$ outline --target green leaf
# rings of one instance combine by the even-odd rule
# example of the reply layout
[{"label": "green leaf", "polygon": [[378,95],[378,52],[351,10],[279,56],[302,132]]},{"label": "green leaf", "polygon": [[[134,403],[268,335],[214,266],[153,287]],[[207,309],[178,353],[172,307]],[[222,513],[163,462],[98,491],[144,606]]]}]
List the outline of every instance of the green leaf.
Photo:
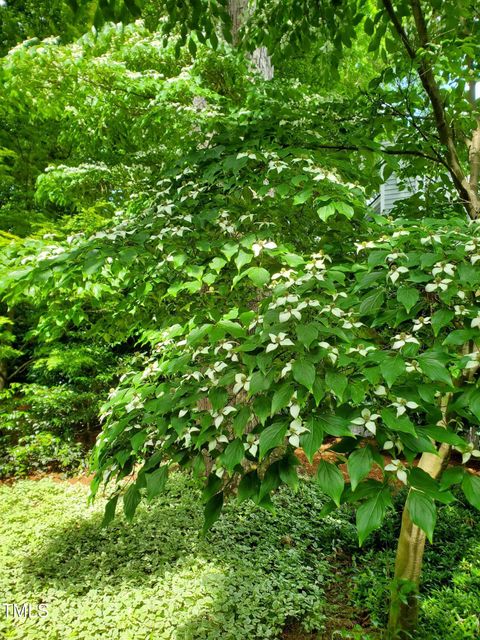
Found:
[{"label": "green leaf", "polygon": [[250,381],[249,390],[249,394],[253,395],[261,391],[268,389],[269,385],[268,378],[258,371],[255,371],[252,375]]},{"label": "green leaf", "polygon": [[288,405],[292,397],[294,390],[292,385],[288,383],[284,383],[276,390],[274,394],[272,400],[270,416],[275,415],[278,411],[282,409]]},{"label": "green leaf", "polygon": [[322,491],[330,497],[338,507],[340,504],[340,499],[343,492],[345,483],[344,478],[341,472],[335,464],[329,463],[324,460],[321,460],[317,471],[316,479]]},{"label": "green leaf", "polygon": [[228,398],[228,393],[225,389],[221,388],[214,388],[210,390],[208,397],[213,409],[213,410],[217,411],[224,408],[226,406]]},{"label": "green leaf", "polygon": [[379,288],[373,293],[363,299],[359,307],[359,315],[373,315],[377,314],[379,310],[382,306],[384,302],[384,294],[381,288]]},{"label": "green leaf", "polygon": [[344,374],[334,371],[327,371],[325,378],[325,381],[327,386],[327,390],[333,391],[334,393],[341,402],[343,400],[343,396],[348,385],[348,378]]},{"label": "green leaf", "polygon": [[314,365],[307,361],[303,360],[296,360],[292,366],[292,370],[293,378],[300,384],[301,384],[311,391],[314,383],[316,374]]},{"label": "green leaf", "polygon": [[478,334],[476,329],[461,329],[450,332],[442,344],[445,345],[463,345]]},{"label": "green leaf", "polygon": [[240,250],[235,259],[235,264],[239,272],[241,268],[247,264],[249,264],[253,259],[253,253],[247,253],[241,249]]},{"label": "green leaf", "polygon": [[398,416],[396,414],[392,409],[386,408],[381,411],[382,419],[389,429],[410,434],[414,436],[418,436],[417,435],[414,424],[411,421],[406,415]]},{"label": "green leaf", "polygon": [[465,473],[465,469],[460,466],[455,466],[449,468],[444,471],[441,477],[440,482],[440,488],[443,489],[450,487],[454,484],[458,484],[462,482]]},{"label": "green leaf", "polygon": [[167,480],[168,474],[168,467],[169,466],[165,465],[160,467],[151,473],[145,475],[146,484],[147,490],[147,498],[150,500],[160,494],[163,490],[165,486]]},{"label": "green leaf", "polygon": [[322,424],[318,418],[314,417],[310,417],[304,425],[310,430],[301,435],[300,440],[300,444],[310,463],[312,463],[314,455],[319,449],[323,441],[323,431]]},{"label": "green leaf", "polygon": [[385,488],[377,492],[375,496],[367,500],[358,507],[356,514],[356,524],[358,532],[359,545],[362,546],[364,541],[372,532],[380,527],[384,519],[386,507],[388,503],[385,493]]},{"label": "green leaf", "polygon": [[413,489],[409,493],[407,501],[407,506],[410,517],[414,524],[415,524],[425,532],[430,542],[432,542],[434,529],[436,522],[436,509],[434,501],[425,494]]},{"label": "green leaf", "polygon": [[382,374],[388,386],[391,387],[396,381],[405,371],[405,363],[403,358],[401,355],[397,355],[394,357],[388,357],[381,363],[380,368]]},{"label": "green leaf", "polygon": [[214,495],[206,504],[204,508],[204,517],[203,534],[205,534],[219,518],[222,510],[224,497],[222,492],[221,492]]},{"label": "green leaf", "polygon": [[261,287],[266,284],[270,280],[270,276],[269,272],[265,269],[261,267],[250,267],[245,273],[248,277],[257,287]]},{"label": "green leaf", "polygon": [[431,318],[431,323],[433,330],[435,336],[438,336],[440,330],[445,326],[449,324],[454,317],[454,312],[449,310],[440,309],[433,314]]},{"label": "green leaf", "polygon": [[226,448],[220,457],[221,461],[224,465],[230,475],[236,466],[243,460],[245,451],[242,440],[238,438],[228,444]]},{"label": "green leaf", "polygon": [[411,486],[423,492],[432,499],[440,501],[445,504],[448,504],[455,500],[454,496],[448,491],[442,491],[438,482],[422,469],[418,467],[414,467],[410,472],[408,477],[408,481]]},{"label": "green leaf", "polygon": [[128,520],[132,520],[138,505],[141,499],[140,493],[136,485],[137,484],[132,484],[124,495],[123,500],[123,506],[125,515]]},{"label": "green leaf", "polygon": [[470,397],[469,406],[470,411],[473,413],[478,420],[480,420],[480,390],[476,389],[472,393]]},{"label": "green leaf", "polygon": [[233,420],[233,426],[234,434],[238,437],[242,435],[249,420],[250,416],[250,408],[245,406],[238,411]]},{"label": "green leaf", "polygon": [[294,491],[298,490],[299,481],[296,469],[296,464],[293,462],[297,459],[288,456],[280,460],[279,467],[279,475],[281,480]]},{"label": "green leaf", "polygon": [[284,423],[276,423],[266,428],[261,432],[259,440],[259,460],[263,459],[265,454],[272,449],[283,444],[287,429],[287,425]]},{"label": "green leaf", "polygon": [[103,519],[100,527],[106,527],[114,518],[119,495],[117,494],[108,501],[106,505]]},{"label": "green leaf", "polygon": [[270,414],[271,405],[271,401],[269,397],[264,395],[256,397],[253,403],[253,410],[256,416],[258,417],[261,424],[265,424],[266,419]]},{"label": "green leaf", "polygon": [[352,437],[352,432],[349,427],[350,421],[338,415],[328,414],[318,415],[318,420],[319,420],[325,432],[332,436],[339,437]]},{"label": "green leaf", "polygon": [[466,472],[463,479],[462,484],[462,489],[466,498],[471,505],[480,511],[480,477],[479,477],[468,472]]},{"label": "green leaf", "polygon": [[332,204],[329,204],[322,206],[317,209],[317,213],[320,219],[325,222],[327,221],[329,217],[333,216],[335,213],[335,208]]},{"label": "green leaf", "polygon": [[443,382],[450,386],[453,385],[451,377],[446,368],[437,358],[429,353],[425,353],[418,356],[418,362],[421,369],[432,381],[436,381]]},{"label": "green leaf", "polygon": [[333,204],[336,210],[342,215],[343,215],[349,219],[354,215],[354,210],[352,206],[344,202],[335,201]]},{"label": "green leaf", "polygon": [[303,204],[311,197],[313,189],[309,188],[305,189],[299,193],[294,197],[293,204],[295,205],[299,205]]},{"label": "green leaf", "polygon": [[374,461],[372,452],[369,446],[367,446],[356,450],[349,455],[347,463],[348,470],[350,477],[352,491],[354,491],[361,480],[362,480],[367,476],[371,469]]},{"label": "green leaf", "polygon": [[303,344],[308,348],[313,341],[317,338],[318,334],[318,330],[315,325],[311,324],[304,325],[300,324],[296,326],[296,331],[299,341]]},{"label": "green leaf", "polygon": [[397,299],[405,308],[408,313],[415,305],[419,299],[419,293],[417,289],[412,287],[405,286],[401,286],[397,291]]},{"label": "green leaf", "polygon": [[247,499],[252,498],[257,496],[259,491],[260,486],[260,482],[256,470],[244,475],[239,484],[237,494],[239,503]]},{"label": "green leaf", "polygon": [[467,442],[457,434],[445,428],[435,425],[429,425],[421,428],[422,433],[426,434],[438,442],[450,444],[454,446],[466,446]]}]

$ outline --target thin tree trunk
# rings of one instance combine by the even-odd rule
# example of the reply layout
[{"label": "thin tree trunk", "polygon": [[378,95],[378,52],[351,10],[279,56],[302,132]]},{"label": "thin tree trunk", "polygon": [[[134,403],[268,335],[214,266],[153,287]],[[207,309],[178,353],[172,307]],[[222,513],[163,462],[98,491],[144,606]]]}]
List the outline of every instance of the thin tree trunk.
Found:
[{"label": "thin tree trunk", "polygon": [[[425,532],[412,522],[406,504],[402,516],[402,523],[398,541],[394,576],[391,592],[391,600],[386,640],[407,640],[411,638],[417,624],[419,607],[419,587],[426,537]],[[428,473],[433,479],[438,479],[447,466],[452,446],[442,442],[436,454],[423,452],[417,467]],[[442,415],[441,425],[446,429],[448,425],[448,408],[452,393],[447,393],[442,398],[440,407]],[[479,367],[463,371],[455,381],[456,386],[466,379],[471,381]],[[463,355],[479,351],[474,343],[468,342],[462,346]]]},{"label": "thin tree trunk", "polygon": [[7,380],[7,373],[8,373],[6,361],[2,360],[0,360],[0,391],[1,391],[5,388]]},{"label": "thin tree trunk", "polygon": [[[387,640],[404,640],[411,638],[417,624],[419,605],[418,601],[420,580],[426,537],[425,532],[412,522],[406,505],[403,511],[401,529],[398,541],[394,577],[392,586],[390,612],[387,633]],[[418,466],[436,480],[447,465],[451,448],[449,444],[442,444],[439,449],[438,454],[424,453],[421,457]]]},{"label": "thin tree trunk", "polygon": [[[234,46],[239,45],[239,31],[245,20],[249,10],[249,0],[229,0],[229,4],[228,8],[232,21],[232,41]],[[259,47],[252,53],[252,61],[255,68],[265,80],[272,80],[274,73],[274,69],[266,47]]]}]

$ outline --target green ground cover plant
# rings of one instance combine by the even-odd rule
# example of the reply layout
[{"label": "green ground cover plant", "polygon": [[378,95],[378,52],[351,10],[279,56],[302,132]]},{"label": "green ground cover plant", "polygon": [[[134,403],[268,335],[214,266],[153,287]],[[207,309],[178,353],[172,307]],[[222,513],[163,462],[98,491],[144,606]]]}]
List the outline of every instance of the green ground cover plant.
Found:
[{"label": "green ground cover plant", "polygon": [[[302,480],[296,493],[287,488],[274,497],[275,513],[257,510],[252,503],[228,503],[224,515],[204,538],[198,532],[203,520],[202,503],[194,480],[180,472],[171,475],[164,493],[151,503],[140,507],[133,525],[119,517],[109,528],[101,528],[103,501],[87,507],[87,486],[44,479],[38,481],[24,480],[0,488],[0,563],[3,569],[0,579],[1,599],[9,602],[48,603],[48,617],[26,620],[0,617],[0,635],[7,640],[101,640],[105,639],[230,640],[264,640],[268,638],[325,639],[336,629],[345,638],[378,639],[377,627],[384,622],[389,575],[392,571],[398,522],[388,515],[384,527],[370,538],[362,555],[358,555],[355,526],[350,513],[344,510],[322,520],[322,527],[317,526],[326,498],[312,480]],[[473,640],[478,632],[480,603],[480,524],[472,509],[459,503],[441,508],[438,539],[428,550],[418,639],[427,640]],[[354,626],[360,616],[365,622],[365,628]],[[347,609],[353,619],[346,625]],[[341,603],[331,595],[341,593]],[[293,636],[283,629],[295,629]],[[356,555],[353,563],[344,560]]]}]

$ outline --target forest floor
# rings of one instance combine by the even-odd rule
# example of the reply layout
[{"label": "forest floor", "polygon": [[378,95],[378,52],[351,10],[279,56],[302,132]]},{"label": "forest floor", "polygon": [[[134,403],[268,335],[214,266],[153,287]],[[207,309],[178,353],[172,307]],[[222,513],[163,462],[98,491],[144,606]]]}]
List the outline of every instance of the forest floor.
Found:
[{"label": "forest floor", "polygon": [[[352,513],[347,509],[323,518],[319,516],[325,500],[315,483],[305,478],[296,494],[283,489],[275,499],[275,514],[258,509],[252,504],[229,501],[222,516],[206,537],[199,536],[203,516],[200,496],[188,476],[174,472],[165,493],[149,505],[142,505],[133,522],[128,524],[121,514],[108,529],[99,528],[104,499],[93,505],[87,505],[89,477],[64,479],[59,473],[0,486],[0,592],[5,602],[48,603],[49,615],[46,619],[18,620],[0,618],[0,637],[10,640],[286,640],[377,640],[384,625],[399,522],[398,513],[405,496],[401,494],[382,527],[359,550]],[[440,506],[434,544],[427,546],[422,591],[421,623],[417,640],[473,640],[480,637],[480,519],[473,509],[462,503],[460,493],[458,502]]]}]

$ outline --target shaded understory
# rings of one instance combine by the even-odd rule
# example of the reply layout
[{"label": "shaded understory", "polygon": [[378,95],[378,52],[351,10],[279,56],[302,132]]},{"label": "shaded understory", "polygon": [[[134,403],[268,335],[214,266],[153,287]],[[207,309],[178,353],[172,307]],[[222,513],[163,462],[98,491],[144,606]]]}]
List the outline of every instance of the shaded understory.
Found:
[{"label": "shaded understory", "polygon": [[[348,512],[320,518],[324,498],[312,482],[304,482],[296,495],[284,490],[275,498],[276,513],[259,510],[252,504],[229,504],[224,515],[205,539],[200,536],[202,505],[190,478],[175,473],[162,497],[141,509],[132,525],[119,518],[107,529],[100,529],[102,503],[87,507],[88,487],[44,479],[37,482],[28,480],[0,488],[0,592],[4,603],[48,604],[47,618],[0,617],[0,637],[8,640],[141,640],[266,640],[271,637],[295,640],[338,638],[377,638],[385,619],[388,585],[392,570],[398,518],[392,512],[381,532],[374,534],[360,553],[352,518]],[[422,596],[422,618],[418,640],[462,640],[479,637],[480,585],[480,520],[474,511],[459,504],[440,508],[436,542],[427,549]]]}]

